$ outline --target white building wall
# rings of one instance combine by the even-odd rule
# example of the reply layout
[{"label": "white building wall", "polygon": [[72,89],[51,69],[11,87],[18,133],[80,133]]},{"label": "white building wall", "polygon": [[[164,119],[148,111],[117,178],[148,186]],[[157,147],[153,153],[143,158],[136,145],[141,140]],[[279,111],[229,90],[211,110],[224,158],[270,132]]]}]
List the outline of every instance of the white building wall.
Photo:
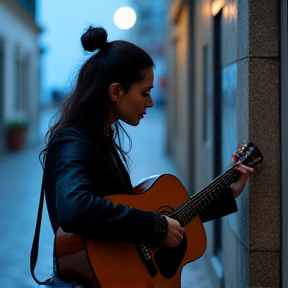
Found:
[{"label": "white building wall", "polygon": [[[15,119],[24,117],[29,123],[29,135],[31,136],[36,133],[37,127],[40,94],[39,83],[39,59],[38,36],[40,30],[33,21],[33,19],[26,19],[29,18],[26,11],[18,12],[21,11],[21,7],[16,8],[14,7],[20,4],[15,3],[7,5],[7,1],[0,0],[0,17],[1,21],[0,30],[0,38],[4,40],[5,61],[4,62],[4,105],[3,109],[4,117],[4,122],[8,122]],[[28,57],[28,81],[27,85],[28,95],[27,111],[20,112],[15,110],[16,92],[16,49],[18,49],[20,57]]]}]

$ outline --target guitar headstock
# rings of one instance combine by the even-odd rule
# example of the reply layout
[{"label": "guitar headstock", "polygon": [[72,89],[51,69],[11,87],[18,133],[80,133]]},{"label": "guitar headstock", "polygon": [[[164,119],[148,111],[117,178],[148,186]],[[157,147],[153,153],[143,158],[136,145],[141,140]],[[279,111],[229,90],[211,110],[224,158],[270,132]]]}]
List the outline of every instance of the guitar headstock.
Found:
[{"label": "guitar headstock", "polygon": [[244,143],[237,151],[233,156],[233,159],[235,163],[241,163],[247,166],[254,168],[258,167],[263,161],[263,156],[261,152],[257,146],[256,146],[251,142],[247,143]]}]

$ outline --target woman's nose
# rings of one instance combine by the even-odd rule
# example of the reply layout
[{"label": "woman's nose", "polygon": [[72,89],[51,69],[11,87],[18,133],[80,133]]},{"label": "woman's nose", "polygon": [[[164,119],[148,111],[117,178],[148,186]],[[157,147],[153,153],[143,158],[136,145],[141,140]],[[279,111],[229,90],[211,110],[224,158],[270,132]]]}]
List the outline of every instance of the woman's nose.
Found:
[{"label": "woman's nose", "polygon": [[150,95],[147,99],[146,107],[151,108],[155,105],[154,104],[153,100],[151,96]]}]

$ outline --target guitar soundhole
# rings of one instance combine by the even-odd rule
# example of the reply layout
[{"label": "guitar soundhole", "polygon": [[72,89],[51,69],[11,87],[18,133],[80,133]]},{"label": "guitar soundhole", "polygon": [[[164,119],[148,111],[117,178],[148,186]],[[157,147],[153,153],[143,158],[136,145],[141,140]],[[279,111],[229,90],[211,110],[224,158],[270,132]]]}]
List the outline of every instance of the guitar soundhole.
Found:
[{"label": "guitar soundhole", "polygon": [[171,247],[165,246],[161,247],[154,255],[154,260],[159,272],[160,272],[162,276],[168,279],[173,277],[177,272],[180,265],[186,252],[187,246],[187,238],[185,233],[182,241],[179,246],[175,247]]},{"label": "guitar soundhole", "polygon": [[157,213],[164,215],[168,215],[167,216],[173,212],[174,212],[174,209],[172,207],[168,206],[162,206],[158,208],[156,212]]}]

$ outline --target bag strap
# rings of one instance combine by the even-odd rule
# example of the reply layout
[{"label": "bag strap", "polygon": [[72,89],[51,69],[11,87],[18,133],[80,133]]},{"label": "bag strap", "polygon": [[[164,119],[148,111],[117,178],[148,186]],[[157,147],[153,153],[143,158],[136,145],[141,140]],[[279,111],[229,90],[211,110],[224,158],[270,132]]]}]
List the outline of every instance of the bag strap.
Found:
[{"label": "bag strap", "polygon": [[40,196],[38,211],[36,225],[32,246],[30,254],[30,271],[33,278],[38,284],[43,284],[53,286],[53,277],[50,278],[43,282],[39,281],[36,277],[34,273],[34,272],[36,265],[38,256],[39,244],[40,232],[42,217],[43,212],[44,194],[44,184],[45,170],[44,170],[41,187],[41,191]]}]

